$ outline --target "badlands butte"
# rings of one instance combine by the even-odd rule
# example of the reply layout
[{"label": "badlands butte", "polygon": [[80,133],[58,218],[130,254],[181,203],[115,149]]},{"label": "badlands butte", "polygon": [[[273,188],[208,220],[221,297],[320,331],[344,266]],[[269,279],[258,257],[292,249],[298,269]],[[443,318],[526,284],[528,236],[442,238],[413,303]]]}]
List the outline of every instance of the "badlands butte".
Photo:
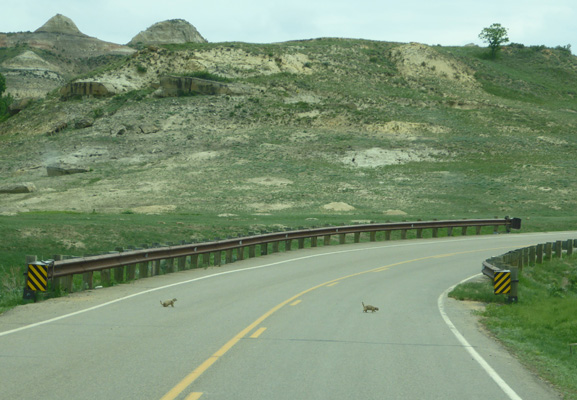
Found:
[{"label": "badlands butte", "polygon": [[182,20],[163,21],[139,33],[126,45],[105,42],[83,34],[71,20],[59,14],[34,32],[0,33],[0,73],[6,77],[6,94],[12,96],[11,115],[0,123],[0,214],[9,215],[32,211],[65,211],[107,213],[182,213],[233,217],[237,215],[350,215],[351,220],[385,220],[391,218],[483,218],[509,215],[540,221],[570,221],[577,204],[577,60],[568,47],[549,48],[512,43],[502,49],[497,59],[490,59],[488,49],[472,45],[457,47],[339,38],[320,38],[265,44],[207,42],[191,24]]}]

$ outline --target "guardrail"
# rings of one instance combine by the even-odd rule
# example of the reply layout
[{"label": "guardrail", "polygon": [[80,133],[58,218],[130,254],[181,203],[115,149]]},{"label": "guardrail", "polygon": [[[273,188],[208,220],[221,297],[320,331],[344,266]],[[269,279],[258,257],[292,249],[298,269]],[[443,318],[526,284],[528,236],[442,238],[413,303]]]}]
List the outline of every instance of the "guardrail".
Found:
[{"label": "guardrail", "polygon": [[[423,230],[432,229],[432,238],[439,237],[439,229],[447,229],[447,236],[452,236],[455,228],[461,228],[461,235],[467,235],[468,228],[475,228],[475,233],[479,236],[483,227],[493,227],[492,233],[498,233],[499,227],[504,227],[507,233],[512,229],[520,229],[521,219],[506,217],[502,219],[484,219],[402,222],[398,223],[382,223],[319,228],[281,232],[200,243],[195,243],[144,249],[138,249],[110,254],[83,257],[60,260],[50,260],[48,270],[48,279],[52,281],[52,287],[72,292],[72,276],[82,274],[85,288],[93,288],[93,272],[100,271],[100,281],[104,284],[110,283],[113,277],[116,282],[128,281],[159,274],[162,260],[166,273],[211,265],[223,265],[223,251],[225,264],[244,259],[248,247],[248,258],[256,256],[256,247],[260,247],[260,255],[268,255],[270,243],[273,253],[280,251],[279,243],[284,242],[285,251],[293,249],[293,241],[297,241],[299,250],[305,247],[305,240],[309,240],[310,247],[317,247],[319,238],[323,238],[323,245],[330,245],[332,236],[338,235],[340,244],[347,243],[346,235],[354,235],[354,243],[359,243],[361,234],[368,233],[370,241],[376,241],[376,232],[385,232],[385,240],[390,240],[392,231],[401,231],[401,239],[406,239],[408,231],[416,231],[416,238],[423,238]],[[26,263],[36,261],[33,255]],[[236,251],[235,258],[232,251]]]},{"label": "guardrail", "polygon": [[543,243],[514,250],[496,257],[490,258],[482,262],[482,273],[494,281],[496,271],[502,271],[507,270],[511,271],[511,290],[509,296],[509,302],[516,302],[518,299],[518,274],[522,271],[524,266],[540,264],[544,261],[550,261],[554,258],[562,258],[564,253],[568,256],[572,255],[575,248],[577,248],[577,239],[567,239],[569,240]]},{"label": "guardrail", "polygon": [[482,273],[493,280],[495,271],[517,268],[521,271],[525,265],[530,265],[541,264],[545,260],[551,261],[554,258],[562,258],[563,254],[572,255],[575,247],[577,249],[577,239],[569,239],[565,241],[548,242],[514,250],[496,257],[489,258],[482,263]]}]

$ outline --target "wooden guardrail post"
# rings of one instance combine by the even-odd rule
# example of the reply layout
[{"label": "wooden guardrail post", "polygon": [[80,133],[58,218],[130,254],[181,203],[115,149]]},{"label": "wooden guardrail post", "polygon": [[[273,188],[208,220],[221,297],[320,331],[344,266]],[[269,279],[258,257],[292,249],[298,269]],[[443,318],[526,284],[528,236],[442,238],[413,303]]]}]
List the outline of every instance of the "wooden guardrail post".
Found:
[{"label": "wooden guardrail post", "polygon": [[285,239],[285,251],[291,251],[292,249],[292,241],[291,239],[287,239],[286,241]]},{"label": "wooden guardrail post", "polygon": [[[124,279],[124,266],[119,266],[115,268],[114,269],[114,281],[118,283],[123,281]],[[120,253],[124,251],[125,250],[121,247],[118,247],[114,250]]]},{"label": "wooden guardrail post", "polygon": [[[313,248],[317,247],[318,243],[318,238],[316,236],[312,236],[314,237],[311,237],[311,247]],[[279,242],[273,242],[276,244]],[[277,246],[277,252],[278,250],[278,244]]]},{"label": "wooden guardrail post", "polygon": [[406,240],[407,238],[407,234],[408,230],[407,229],[403,229],[402,231],[401,229],[401,238],[402,240]]},{"label": "wooden guardrail post", "polygon": [[536,258],[536,246],[531,246],[529,249],[529,265],[531,266],[535,266]]},{"label": "wooden guardrail post", "polygon": [[260,252],[261,256],[268,255],[268,243],[264,243],[260,245]]},{"label": "wooden guardrail post", "polygon": [[573,253],[573,239],[568,239],[566,243],[567,251],[567,256],[571,256]]},{"label": "wooden guardrail post", "polygon": [[416,236],[419,240],[420,239],[423,237],[422,234],[423,230],[422,228],[418,228],[417,231]]},{"label": "wooden guardrail post", "polygon": [[447,235],[448,237],[452,237],[453,235],[453,227],[448,227],[447,230]]},{"label": "wooden guardrail post", "polygon": [[555,257],[558,258],[562,258],[563,246],[563,245],[562,241],[559,240],[555,242]]},{"label": "wooden guardrail post", "polygon": [[249,248],[249,258],[254,258],[256,255],[256,246],[254,245],[250,245]]},{"label": "wooden guardrail post", "polygon": [[221,251],[218,251],[213,253],[214,255],[214,266],[220,266],[222,265],[221,261],[222,253]]},{"label": "wooden guardrail post", "polygon": [[520,249],[516,251],[517,259],[517,264],[519,271],[521,271],[523,270],[524,262],[523,249]]},{"label": "wooden guardrail post", "polygon": [[229,264],[233,262],[233,253],[232,249],[230,249],[226,251],[226,263]]},{"label": "wooden guardrail post", "polygon": [[438,238],[438,228],[434,227],[433,229],[432,227],[432,237],[434,238]]},{"label": "wooden guardrail post", "polygon": [[[278,241],[274,241],[272,247],[272,252],[274,253],[278,253],[279,251],[279,243]],[[312,247],[316,247],[316,236],[315,239],[315,246]]]},{"label": "wooden guardrail post", "polygon": [[536,249],[536,263],[541,264],[543,263],[544,244],[537,244]]},{"label": "wooden guardrail post", "polygon": [[245,247],[243,246],[237,248],[237,260],[240,261],[244,260],[244,252]]},{"label": "wooden guardrail post", "polygon": [[392,231],[388,230],[386,231],[385,232],[385,239],[386,241],[391,240],[391,235]]},{"label": "wooden guardrail post", "polygon": [[376,240],[376,231],[371,231],[370,234],[370,242],[375,242]]},{"label": "wooden guardrail post", "polygon": [[304,249],[305,239],[303,238],[299,238],[298,241],[298,249]]},{"label": "wooden guardrail post", "polygon": [[361,233],[359,232],[355,232],[354,235],[354,243],[360,243],[360,237]]},{"label": "wooden guardrail post", "polygon": [[346,234],[344,233],[340,233],[339,236],[339,244],[345,244],[346,242]]},{"label": "wooden guardrail post", "polygon": [[551,242],[547,242],[546,244],[545,242],[545,260],[547,261],[551,261],[552,259],[552,244]]},{"label": "wooden guardrail post", "polygon": [[480,226],[476,226],[476,235],[480,235],[481,233],[482,227]]},{"label": "wooden guardrail post", "polygon": [[461,230],[461,234],[462,236],[466,236],[467,235],[467,231],[468,227],[467,226],[463,226]]},{"label": "wooden guardrail post", "polygon": [[193,269],[198,268],[199,256],[198,254],[195,254],[191,255],[191,262],[190,260],[191,265],[191,269]]},{"label": "wooden guardrail post", "polygon": [[182,271],[186,269],[186,265],[187,257],[181,257],[177,258],[177,269],[178,271]]},{"label": "wooden guardrail post", "polygon": [[325,235],[324,238],[324,246],[326,246],[330,245],[331,237],[331,235]]},{"label": "wooden guardrail post", "polygon": [[206,268],[210,266],[210,253],[203,253],[201,256],[201,267]]}]

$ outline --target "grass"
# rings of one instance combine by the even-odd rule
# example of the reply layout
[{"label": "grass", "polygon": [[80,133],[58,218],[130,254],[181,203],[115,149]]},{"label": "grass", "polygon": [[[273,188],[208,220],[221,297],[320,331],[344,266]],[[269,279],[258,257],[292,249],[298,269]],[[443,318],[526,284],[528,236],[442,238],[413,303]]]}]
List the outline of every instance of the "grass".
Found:
[{"label": "grass", "polygon": [[550,382],[561,391],[567,400],[577,399],[577,354],[571,354],[568,345],[577,342],[577,262],[577,255],[562,260],[557,259],[538,265],[525,267],[520,275],[517,303],[504,305],[505,297],[494,295],[490,279],[485,282],[467,283],[458,286],[448,295],[461,300],[472,300],[486,303],[486,309],[480,313],[481,320],[491,333],[509,349],[529,368],[536,371],[539,375]]}]

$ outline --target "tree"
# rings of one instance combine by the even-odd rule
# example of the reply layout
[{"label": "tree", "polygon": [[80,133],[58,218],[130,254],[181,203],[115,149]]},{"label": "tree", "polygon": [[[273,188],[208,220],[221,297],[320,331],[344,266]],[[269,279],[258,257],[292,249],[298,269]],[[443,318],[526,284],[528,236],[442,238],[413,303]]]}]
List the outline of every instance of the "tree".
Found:
[{"label": "tree", "polygon": [[509,39],[507,35],[507,29],[498,23],[493,23],[489,28],[484,28],[480,34],[479,33],[479,38],[488,43],[488,46],[491,50],[491,57],[495,59],[499,50],[501,49],[501,45],[509,42]]}]

